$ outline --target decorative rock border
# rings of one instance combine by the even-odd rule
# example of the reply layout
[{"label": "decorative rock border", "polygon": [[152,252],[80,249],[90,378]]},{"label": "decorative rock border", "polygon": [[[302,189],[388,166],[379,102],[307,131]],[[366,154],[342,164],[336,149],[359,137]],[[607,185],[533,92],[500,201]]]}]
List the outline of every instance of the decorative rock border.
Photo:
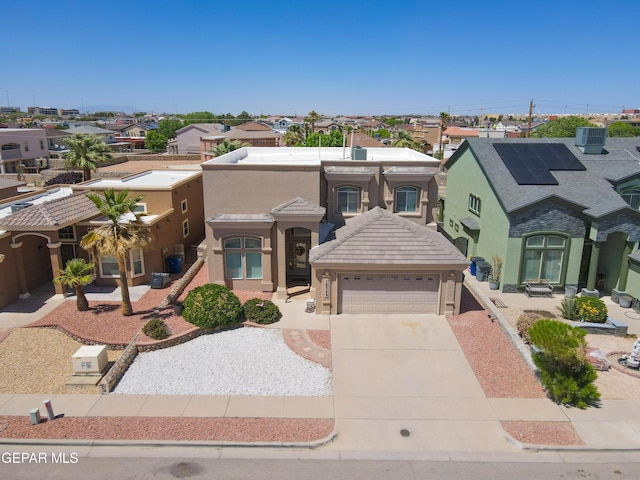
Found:
[{"label": "decorative rock border", "polygon": [[610,358],[611,367],[616,370],[638,379],[640,379],[640,370],[635,369],[631,369],[623,366],[618,363],[618,358],[623,355],[627,355],[630,353],[627,351],[613,351],[606,354],[607,358]]}]

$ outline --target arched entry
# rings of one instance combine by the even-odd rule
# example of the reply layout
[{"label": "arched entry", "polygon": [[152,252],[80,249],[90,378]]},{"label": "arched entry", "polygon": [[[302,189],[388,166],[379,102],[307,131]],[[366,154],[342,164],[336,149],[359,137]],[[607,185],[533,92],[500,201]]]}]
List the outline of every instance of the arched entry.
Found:
[{"label": "arched entry", "polygon": [[311,245],[311,232],[309,229],[300,227],[288,228],[285,233],[286,253],[286,278],[287,288],[294,286],[310,285],[311,281],[311,269],[309,263],[309,252]]}]

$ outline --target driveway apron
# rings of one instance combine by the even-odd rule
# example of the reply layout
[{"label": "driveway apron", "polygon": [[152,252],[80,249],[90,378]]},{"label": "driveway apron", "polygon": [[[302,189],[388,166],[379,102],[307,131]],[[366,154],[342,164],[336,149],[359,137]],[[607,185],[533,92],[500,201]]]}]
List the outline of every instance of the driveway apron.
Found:
[{"label": "driveway apron", "polygon": [[514,448],[505,442],[503,430],[445,318],[437,315],[340,315],[331,317],[331,336],[333,361],[334,405],[338,435],[334,446],[343,450],[381,450],[385,451],[510,450]]}]

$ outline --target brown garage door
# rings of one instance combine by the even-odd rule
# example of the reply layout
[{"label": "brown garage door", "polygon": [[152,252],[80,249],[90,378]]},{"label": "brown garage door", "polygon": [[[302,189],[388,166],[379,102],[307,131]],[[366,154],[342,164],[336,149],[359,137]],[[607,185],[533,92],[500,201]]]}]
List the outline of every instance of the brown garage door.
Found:
[{"label": "brown garage door", "polygon": [[339,295],[342,313],[437,313],[439,275],[415,274],[342,274],[339,278]]}]

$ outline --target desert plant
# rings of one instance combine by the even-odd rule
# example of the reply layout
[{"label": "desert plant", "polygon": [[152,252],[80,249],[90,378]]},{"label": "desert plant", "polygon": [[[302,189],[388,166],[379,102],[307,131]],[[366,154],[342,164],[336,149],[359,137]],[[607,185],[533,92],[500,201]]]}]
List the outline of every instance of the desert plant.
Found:
[{"label": "desert plant", "polygon": [[184,309],[182,313],[186,321],[200,327],[209,328],[228,325],[238,322],[240,315],[242,311],[242,307],[239,299],[230,289],[225,286],[214,284],[206,284],[195,288],[189,292],[184,302]]},{"label": "desert plant", "polygon": [[539,319],[529,330],[531,341],[541,350],[532,354],[534,362],[539,369],[542,383],[553,400],[557,402],[583,408],[596,403],[601,396],[593,382],[597,377],[596,369],[587,361],[586,350],[585,331],[556,320],[546,319]]},{"label": "desert plant", "polygon": [[597,297],[582,296],[576,299],[576,307],[578,311],[578,318],[579,318],[587,322],[600,323],[605,323],[607,318],[608,312],[607,308],[604,302]]},{"label": "desert plant", "polygon": [[516,325],[517,330],[520,337],[521,337],[525,344],[530,344],[531,342],[528,330],[535,322],[541,318],[540,316],[534,313],[524,313],[518,317]]},{"label": "desert plant", "polygon": [[503,264],[503,260],[497,255],[492,256],[492,267],[489,280],[493,282],[500,282],[501,276],[501,272]]},{"label": "desert plant", "polygon": [[243,306],[245,319],[260,324],[270,324],[278,321],[281,315],[278,307],[272,302],[268,300],[264,300],[257,298],[253,298],[246,301]]},{"label": "desert plant", "polygon": [[79,258],[68,260],[64,269],[60,270],[60,275],[53,279],[54,284],[67,286],[73,288],[76,294],[76,305],[78,311],[87,311],[89,307],[88,301],[84,292],[84,286],[88,285],[95,279],[94,270],[95,267],[92,261],[88,263],[83,259]]},{"label": "desert plant", "polygon": [[154,318],[149,321],[143,326],[143,332],[148,336],[153,339],[157,340],[161,340],[170,337],[169,332],[166,324],[160,318]]},{"label": "desert plant", "polygon": [[575,320],[580,318],[578,308],[575,297],[569,297],[562,300],[560,307],[557,307],[560,311],[563,318],[570,320]]}]

